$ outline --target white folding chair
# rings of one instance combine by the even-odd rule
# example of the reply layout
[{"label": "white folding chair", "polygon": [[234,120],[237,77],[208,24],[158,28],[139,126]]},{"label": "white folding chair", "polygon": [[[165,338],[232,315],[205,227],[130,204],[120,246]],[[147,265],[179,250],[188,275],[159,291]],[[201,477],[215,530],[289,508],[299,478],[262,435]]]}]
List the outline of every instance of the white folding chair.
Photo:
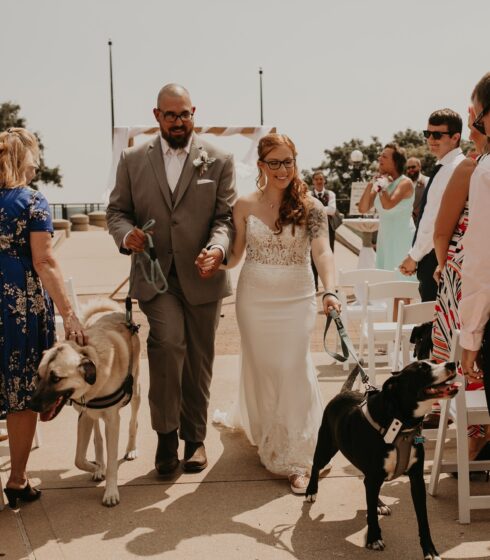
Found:
[{"label": "white folding chair", "polygon": [[[490,509],[490,495],[470,495],[469,471],[486,470],[490,469],[490,461],[469,461],[468,452],[468,440],[467,429],[468,425],[479,424],[490,425],[490,416],[487,405],[484,391],[465,391],[465,381],[462,375],[460,380],[462,385],[456,396],[452,399],[454,406],[447,400],[441,401],[441,414],[428,493],[433,496],[437,494],[440,472],[458,472],[458,509],[459,523],[464,524],[470,523],[470,513],[472,509]],[[457,463],[443,460],[444,447],[446,442],[447,420],[449,415],[450,403],[455,410],[455,415],[457,450]],[[451,361],[458,363],[461,359],[462,350],[459,344],[459,331],[455,331],[451,344]]]},{"label": "white folding chair", "polygon": [[435,301],[423,302],[415,303],[406,305],[404,301],[398,301],[398,310],[392,366],[392,371],[398,371],[410,363],[409,341],[410,335],[407,337],[407,330],[411,332],[414,326],[433,321],[435,310]]},{"label": "white folding chair", "polygon": [[[339,270],[338,275],[338,293],[342,306],[342,319],[347,332],[350,324],[354,321],[361,322],[363,307],[359,301],[349,304],[347,302],[347,297],[343,288],[347,286],[354,286],[359,285],[363,286],[365,282],[374,283],[396,280],[396,272],[382,269],[355,269],[346,271]],[[372,301],[368,303],[368,308],[375,318],[380,321],[387,320],[390,312],[389,304],[383,299],[378,301]],[[362,355],[364,346],[364,338],[362,329],[361,328],[359,344],[359,354]],[[353,358],[349,355],[349,359],[343,363],[344,370],[348,370]]]},{"label": "white folding chair", "polygon": [[[376,383],[376,366],[375,362],[376,356],[376,344],[384,344],[389,348],[393,345],[395,337],[397,323],[392,321],[376,321],[368,307],[368,302],[374,300],[384,299],[389,301],[390,308],[393,309],[393,304],[395,299],[419,299],[418,283],[409,281],[392,281],[372,284],[365,282],[364,286],[363,305],[362,323],[361,328],[362,334],[367,339],[368,353],[368,374],[374,386]],[[408,326],[403,326],[402,331],[409,336],[411,331]]]},{"label": "white folding chair", "polygon": [[[73,280],[70,276],[64,283],[66,292],[75,313],[78,317],[80,314],[80,308],[77,296],[75,290]],[[58,314],[55,315],[56,334],[58,340],[63,340],[65,336],[64,330],[63,321],[62,317]]]}]

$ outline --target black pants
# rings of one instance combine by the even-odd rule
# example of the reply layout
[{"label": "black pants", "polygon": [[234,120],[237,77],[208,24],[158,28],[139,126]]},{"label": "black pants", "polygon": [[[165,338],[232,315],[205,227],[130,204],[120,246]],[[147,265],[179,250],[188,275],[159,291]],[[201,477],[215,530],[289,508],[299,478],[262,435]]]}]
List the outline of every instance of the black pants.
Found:
[{"label": "black pants", "polygon": [[482,342],[482,349],[481,347],[482,359],[483,379],[486,398],[487,406],[490,413],[490,321],[488,321],[485,328],[483,337]]},{"label": "black pants", "polygon": [[433,277],[434,272],[437,266],[437,260],[434,249],[422,258],[417,267],[417,277],[420,283],[419,290],[422,302],[432,301],[436,300],[438,286]]}]

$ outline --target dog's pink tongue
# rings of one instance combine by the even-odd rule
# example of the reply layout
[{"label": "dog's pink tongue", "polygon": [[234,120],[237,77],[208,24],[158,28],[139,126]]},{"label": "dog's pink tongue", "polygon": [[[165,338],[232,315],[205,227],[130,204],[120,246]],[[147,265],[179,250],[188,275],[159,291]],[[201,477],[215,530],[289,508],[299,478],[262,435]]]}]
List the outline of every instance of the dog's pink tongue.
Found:
[{"label": "dog's pink tongue", "polygon": [[62,399],[62,397],[58,397],[54,404],[53,404],[51,408],[44,412],[40,413],[40,420],[44,422],[50,421],[50,420],[54,418],[57,408],[60,403]]}]

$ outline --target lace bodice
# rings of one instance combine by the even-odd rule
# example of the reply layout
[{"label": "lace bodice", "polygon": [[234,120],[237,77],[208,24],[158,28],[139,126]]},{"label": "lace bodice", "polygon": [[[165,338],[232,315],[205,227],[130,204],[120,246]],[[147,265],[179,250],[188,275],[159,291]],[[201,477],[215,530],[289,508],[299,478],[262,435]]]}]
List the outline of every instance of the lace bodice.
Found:
[{"label": "lace bodice", "polygon": [[252,214],[247,217],[247,231],[246,235],[247,249],[246,260],[254,263],[277,265],[299,265],[310,264],[310,247],[311,239],[323,235],[328,235],[328,226],[326,214],[323,210],[315,209],[311,211],[306,227],[296,226],[294,236],[292,225],[285,226],[280,234],[276,234],[261,220]]}]

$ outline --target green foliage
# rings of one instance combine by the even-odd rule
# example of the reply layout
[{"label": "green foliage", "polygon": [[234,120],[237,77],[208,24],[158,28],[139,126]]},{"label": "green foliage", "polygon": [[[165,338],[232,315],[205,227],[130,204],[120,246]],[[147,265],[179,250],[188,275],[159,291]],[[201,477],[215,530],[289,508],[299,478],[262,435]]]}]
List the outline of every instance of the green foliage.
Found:
[{"label": "green foliage", "polygon": [[[377,159],[384,146],[376,136],[372,136],[370,143],[366,144],[360,139],[353,139],[331,149],[324,149],[325,157],[318,166],[310,170],[302,170],[303,178],[308,185],[312,185],[312,173],[322,169],[326,179],[327,187],[335,192],[337,196],[337,205],[340,211],[347,214],[349,210],[350,188],[352,182],[357,180],[369,181],[376,172],[377,168]],[[407,151],[407,157],[416,157],[421,160],[422,172],[429,176],[435,164],[436,158],[429,151],[422,133],[409,128],[404,131],[394,133],[391,142],[396,142]],[[357,149],[361,151],[364,157],[362,162],[356,165],[351,162],[350,155],[352,151]],[[465,153],[471,148],[471,142],[462,140],[461,147]]]},{"label": "green foliage", "polygon": [[[51,183],[62,188],[62,177],[59,166],[51,168],[47,166],[44,160],[44,146],[38,133],[34,132],[38,141],[40,150],[40,164],[38,173],[35,179],[30,184],[31,187],[37,189],[40,183],[48,184]],[[0,103],[0,132],[12,127],[17,127],[26,128],[26,120],[19,115],[21,109],[19,105],[9,102]]]}]

